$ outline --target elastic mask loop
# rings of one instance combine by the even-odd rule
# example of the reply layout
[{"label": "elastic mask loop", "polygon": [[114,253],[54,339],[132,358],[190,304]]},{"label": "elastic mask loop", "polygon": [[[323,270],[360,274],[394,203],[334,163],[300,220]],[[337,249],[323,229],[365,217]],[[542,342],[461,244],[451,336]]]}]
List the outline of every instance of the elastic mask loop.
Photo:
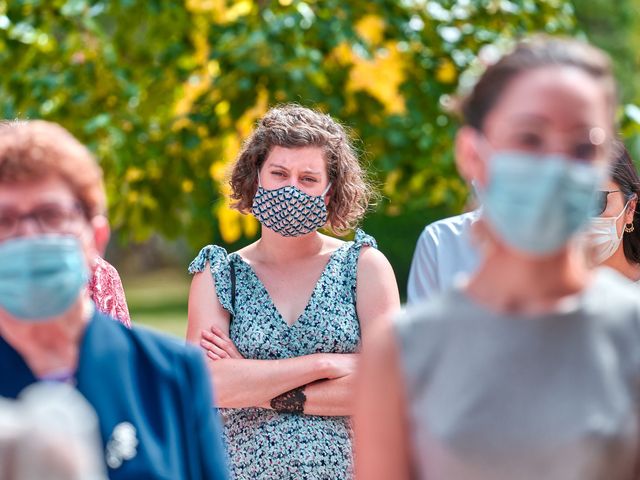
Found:
[{"label": "elastic mask loop", "polygon": [[258,186],[259,188],[263,188],[261,184],[260,173],[260,169],[258,169],[257,174],[258,182]]}]

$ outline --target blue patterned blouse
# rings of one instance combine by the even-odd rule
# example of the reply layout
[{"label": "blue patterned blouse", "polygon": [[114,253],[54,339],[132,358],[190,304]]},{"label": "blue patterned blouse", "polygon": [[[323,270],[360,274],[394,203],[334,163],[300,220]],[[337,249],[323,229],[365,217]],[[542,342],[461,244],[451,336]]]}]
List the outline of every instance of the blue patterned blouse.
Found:
[{"label": "blue patterned blouse", "polygon": [[[355,353],[360,343],[360,327],[356,311],[356,277],[358,256],[363,245],[377,247],[373,238],[358,229],[354,241],[345,243],[333,252],[311,295],[306,307],[294,324],[288,325],[277,310],[266,289],[253,270],[237,253],[228,254],[222,247],[211,245],[204,247],[188,268],[191,273],[202,272],[209,262],[220,304],[234,316],[230,326],[230,337],[244,358],[268,360],[280,359],[320,353]],[[348,479],[353,477],[352,458],[352,432],[349,418],[280,413],[271,410],[258,408],[220,409],[225,422],[224,437],[230,461],[232,478],[252,480],[257,479]],[[236,278],[235,293],[235,308],[232,307],[230,268],[233,263]]]}]

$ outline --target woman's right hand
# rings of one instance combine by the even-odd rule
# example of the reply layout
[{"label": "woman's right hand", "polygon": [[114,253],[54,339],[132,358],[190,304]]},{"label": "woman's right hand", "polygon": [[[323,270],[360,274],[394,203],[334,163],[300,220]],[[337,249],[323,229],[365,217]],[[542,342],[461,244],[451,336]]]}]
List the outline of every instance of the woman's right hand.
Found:
[{"label": "woman's right hand", "polygon": [[200,343],[201,347],[205,350],[208,358],[215,361],[225,359],[243,359],[244,357],[240,354],[232,340],[218,328],[213,325],[209,331],[205,330],[201,333],[202,337]]}]

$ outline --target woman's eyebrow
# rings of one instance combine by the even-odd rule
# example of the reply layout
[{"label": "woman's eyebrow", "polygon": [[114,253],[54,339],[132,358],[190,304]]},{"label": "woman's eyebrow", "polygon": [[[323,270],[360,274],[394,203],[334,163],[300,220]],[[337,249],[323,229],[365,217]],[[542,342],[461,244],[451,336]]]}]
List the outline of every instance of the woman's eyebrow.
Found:
[{"label": "woman's eyebrow", "polygon": [[320,175],[321,173],[321,171],[313,170],[311,168],[307,168],[302,171],[304,173],[308,173],[316,175]]},{"label": "woman's eyebrow", "polygon": [[272,164],[268,165],[268,168],[280,168],[284,170],[289,170],[288,168],[282,165],[273,163],[275,164]]},{"label": "woman's eyebrow", "polygon": [[[309,168],[307,168],[302,171],[302,173],[309,174],[320,175],[322,171],[313,170]],[[289,171],[290,169],[282,165],[273,163],[268,166],[268,168],[280,168],[284,170]]]},{"label": "woman's eyebrow", "polygon": [[510,117],[510,122],[514,123],[518,123],[525,124],[530,123],[538,125],[543,125],[549,123],[549,119],[545,116],[533,113],[518,113]]}]

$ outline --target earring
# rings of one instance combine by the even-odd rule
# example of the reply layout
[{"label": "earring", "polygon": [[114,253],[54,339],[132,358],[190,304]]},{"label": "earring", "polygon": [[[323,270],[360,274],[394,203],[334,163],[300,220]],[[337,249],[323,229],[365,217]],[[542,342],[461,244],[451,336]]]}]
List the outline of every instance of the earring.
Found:
[{"label": "earring", "polygon": [[635,228],[634,227],[633,223],[629,223],[625,225],[624,230],[626,233],[630,233],[634,231]]}]

